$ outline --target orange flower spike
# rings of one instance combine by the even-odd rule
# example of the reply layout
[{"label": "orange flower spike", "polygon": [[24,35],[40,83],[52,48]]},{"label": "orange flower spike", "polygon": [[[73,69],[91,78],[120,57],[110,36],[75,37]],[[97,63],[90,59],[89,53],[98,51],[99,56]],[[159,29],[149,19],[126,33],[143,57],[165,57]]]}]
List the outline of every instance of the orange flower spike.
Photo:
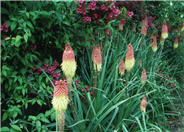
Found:
[{"label": "orange flower spike", "polygon": [[165,40],[167,37],[168,39],[168,29],[166,21],[164,21],[162,28],[162,32],[161,37]]},{"label": "orange flower spike", "polygon": [[175,50],[177,47],[178,49],[178,38],[176,38],[173,46]]},{"label": "orange flower spike", "polygon": [[92,57],[94,68],[94,70],[99,71],[100,71],[102,66],[102,62],[101,49],[99,46],[94,46],[93,49],[92,53]]},{"label": "orange flower spike", "polygon": [[68,93],[67,84],[66,80],[61,81],[60,79],[60,81],[56,81],[56,84],[54,88],[52,103],[54,109],[58,112],[65,111],[67,108],[67,106],[69,102]]},{"label": "orange flower spike", "polygon": [[124,63],[123,59],[121,59],[119,67],[119,72],[121,77],[124,75],[125,69]]},{"label": "orange flower spike", "polygon": [[142,33],[145,37],[147,33],[148,22],[147,15],[144,20],[142,22],[141,35]]},{"label": "orange flower spike", "polygon": [[131,44],[128,44],[127,52],[126,55],[125,64],[125,68],[129,73],[130,71],[133,67],[135,63],[134,55],[133,48]]},{"label": "orange flower spike", "polygon": [[142,112],[146,112],[147,100],[146,96],[144,96],[141,101],[140,106],[140,108]]},{"label": "orange flower spike", "polygon": [[156,36],[153,36],[153,40],[152,47],[153,52],[156,52],[157,48],[157,40]]},{"label": "orange flower spike", "polygon": [[144,84],[145,83],[147,79],[146,71],[147,70],[143,69],[141,77],[141,83]]},{"label": "orange flower spike", "polygon": [[72,79],[74,77],[77,66],[75,59],[74,52],[72,48],[69,44],[65,44],[65,49],[63,53],[61,68],[65,75],[68,80],[68,78]]}]

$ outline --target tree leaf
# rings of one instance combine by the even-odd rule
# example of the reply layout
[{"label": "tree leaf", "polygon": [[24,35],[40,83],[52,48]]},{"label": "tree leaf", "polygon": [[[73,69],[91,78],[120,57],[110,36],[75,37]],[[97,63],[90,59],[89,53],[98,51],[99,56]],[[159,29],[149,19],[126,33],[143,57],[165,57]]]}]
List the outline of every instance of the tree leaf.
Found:
[{"label": "tree leaf", "polygon": [[19,126],[15,125],[11,125],[11,126],[14,130],[21,131],[22,131]]},{"label": "tree leaf", "polygon": [[17,23],[15,22],[13,22],[10,27],[11,29],[12,32],[16,27]]}]

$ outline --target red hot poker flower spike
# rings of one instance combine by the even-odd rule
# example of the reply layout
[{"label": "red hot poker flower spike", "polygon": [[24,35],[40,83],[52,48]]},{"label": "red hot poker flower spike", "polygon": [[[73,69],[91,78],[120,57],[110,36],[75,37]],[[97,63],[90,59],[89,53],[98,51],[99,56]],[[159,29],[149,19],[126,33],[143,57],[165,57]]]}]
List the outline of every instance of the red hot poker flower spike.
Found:
[{"label": "red hot poker flower spike", "polygon": [[95,70],[100,71],[102,66],[102,62],[101,49],[99,46],[94,46],[93,49],[92,53],[92,57],[94,68]]},{"label": "red hot poker flower spike", "polygon": [[147,70],[143,69],[141,77],[141,83],[144,84],[145,83],[147,79],[146,71]]},{"label": "red hot poker flower spike", "polygon": [[142,33],[145,37],[147,33],[148,23],[147,15],[144,20],[142,22],[141,35]]},{"label": "red hot poker flower spike", "polygon": [[166,21],[164,21],[162,28],[162,32],[161,37],[164,39],[168,38],[168,29]]},{"label": "red hot poker flower spike", "polygon": [[123,59],[121,59],[119,67],[119,71],[121,77],[122,76],[124,75],[125,68]]},{"label": "red hot poker flower spike", "polygon": [[152,48],[153,52],[156,52],[157,50],[157,40],[156,36],[151,37],[153,38]]},{"label": "red hot poker flower spike", "polygon": [[178,49],[178,38],[176,38],[173,46],[175,50],[177,47]]},{"label": "red hot poker flower spike", "polygon": [[60,79],[60,81],[56,81],[56,83],[54,89],[53,95],[52,104],[54,108],[57,112],[65,111],[67,108],[68,102],[69,104],[68,93],[67,84],[66,80],[61,81]]},{"label": "red hot poker flower spike", "polygon": [[144,96],[141,101],[140,106],[140,108],[142,112],[146,112],[147,100],[146,96]]},{"label": "red hot poker flower spike", "polygon": [[66,44],[65,47],[64,54],[63,52],[62,62],[61,66],[62,70],[64,73],[67,79],[72,79],[75,74],[76,69],[77,67],[75,59],[74,52],[72,48],[69,44]]},{"label": "red hot poker flower spike", "polygon": [[125,65],[125,69],[129,72],[133,67],[135,63],[134,55],[133,48],[131,44],[128,44],[127,53],[126,54]]}]

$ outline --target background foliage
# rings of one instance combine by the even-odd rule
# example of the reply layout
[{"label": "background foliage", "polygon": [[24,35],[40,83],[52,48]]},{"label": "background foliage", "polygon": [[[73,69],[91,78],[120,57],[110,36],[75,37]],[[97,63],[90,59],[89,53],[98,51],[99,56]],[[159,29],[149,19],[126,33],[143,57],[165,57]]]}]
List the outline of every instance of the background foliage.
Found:
[{"label": "background foliage", "polygon": [[[184,82],[184,71],[183,67],[184,63],[184,35],[180,28],[184,22],[182,10],[183,10],[184,2],[95,2],[61,2],[1,2],[1,65],[1,109],[2,131],[54,131],[56,126],[55,119],[55,112],[51,104],[52,94],[55,81],[61,79],[65,78],[59,66],[64,48],[64,44],[69,42],[74,50],[78,66],[72,90],[75,109],[74,114],[69,106],[66,115],[66,131],[111,131],[115,130],[120,131],[142,131],[145,129],[161,131],[169,129],[168,123],[170,119],[178,118],[181,115],[176,110],[175,100],[179,98],[181,89]],[[118,73],[118,67],[121,58],[125,58],[125,55],[128,43],[132,43],[135,54],[136,63],[129,77],[129,82],[127,86],[125,82],[126,75],[121,79]],[[95,91],[92,90],[94,72],[91,57],[92,47],[99,44],[102,50],[103,66],[102,70],[98,75],[97,86]],[[154,55],[150,47],[152,33],[160,35],[161,31],[161,27],[164,20],[166,20],[169,28],[169,37],[165,42],[162,54],[160,46],[158,43],[158,50]],[[142,118],[142,114],[139,109],[140,100],[144,94],[148,96],[148,105],[146,119]],[[149,25],[148,33],[145,38],[140,35],[141,24],[139,23],[148,15]],[[148,81],[144,86],[140,82],[140,78],[143,67],[147,70]],[[179,48],[173,51],[173,42],[177,36],[179,39]],[[119,30],[119,24],[123,20],[124,26],[123,32]],[[139,47],[144,38],[144,45],[141,52],[139,52]],[[126,88],[128,88],[129,97],[124,93]],[[139,66],[140,55],[142,59],[142,66]],[[136,32],[131,31],[136,25]],[[106,4],[106,8],[101,7]],[[79,8],[82,10],[80,14]]]}]

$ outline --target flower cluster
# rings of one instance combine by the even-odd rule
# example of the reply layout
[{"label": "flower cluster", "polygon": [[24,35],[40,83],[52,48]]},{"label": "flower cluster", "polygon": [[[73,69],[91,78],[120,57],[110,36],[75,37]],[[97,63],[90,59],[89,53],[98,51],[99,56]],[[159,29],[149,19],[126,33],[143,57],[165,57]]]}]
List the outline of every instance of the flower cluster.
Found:
[{"label": "flower cluster", "polygon": [[88,9],[91,10],[95,10],[97,8],[96,3],[96,1],[91,1],[88,5]]},{"label": "flower cluster", "polygon": [[[169,87],[172,88],[177,87],[170,81],[169,80],[170,80],[170,76],[169,75],[165,75],[165,78],[164,75],[161,73],[163,72],[158,70],[157,72],[160,76],[159,80],[160,79],[161,80],[161,84],[165,84],[164,85]],[[169,83],[167,82],[169,81]]]},{"label": "flower cluster", "polygon": [[75,81],[76,88],[80,89],[81,93],[80,98],[83,102],[84,100],[84,103],[87,103],[86,94],[84,93],[89,92],[90,92],[91,97],[93,94],[94,96],[93,89],[88,86],[83,87],[79,80],[75,80],[74,83]]},{"label": "flower cluster", "polygon": [[3,25],[1,25],[1,31],[6,32],[7,34],[8,30],[8,25],[5,21]]},{"label": "flower cluster", "polygon": [[[93,1],[87,2],[87,5],[84,1],[80,1],[79,3],[78,1],[78,9],[77,7],[76,12],[82,16],[82,22],[84,22],[88,23],[94,21],[95,21],[97,25],[98,24],[100,20],[100,19],[104,19],[106,22],[107,24],[110,20],[114,19],[118,19],[116,18],[121,14],[120,10],[116,5],[117,2],[103,2],[103,5],[102,2]],[[131,11],[129,14],[131,16],[133,15]]]},{"label": "flower cluster", "polygon": [[[40,68],[36,69],[38,68],[34,67],[31,69],[31,71],[37,73],[35,74],[40,75],[42,71],[46,72],[48,74],[52,77],[53,77],[53,80],[52,81],[55,86],[56,81],[58,81],[61,73],[59,72],[54,71],[59,67],[59,64],[55,59],[53,63],[50,67],[48,63],[43,64]],[[50,85],[51,86],[52,86],[51,82]]]},{"label": "flower cluster", "polygon": [[134,12],[132,11],[128,12],[127,13],[127,14],[131,19],[134,14]]}]

